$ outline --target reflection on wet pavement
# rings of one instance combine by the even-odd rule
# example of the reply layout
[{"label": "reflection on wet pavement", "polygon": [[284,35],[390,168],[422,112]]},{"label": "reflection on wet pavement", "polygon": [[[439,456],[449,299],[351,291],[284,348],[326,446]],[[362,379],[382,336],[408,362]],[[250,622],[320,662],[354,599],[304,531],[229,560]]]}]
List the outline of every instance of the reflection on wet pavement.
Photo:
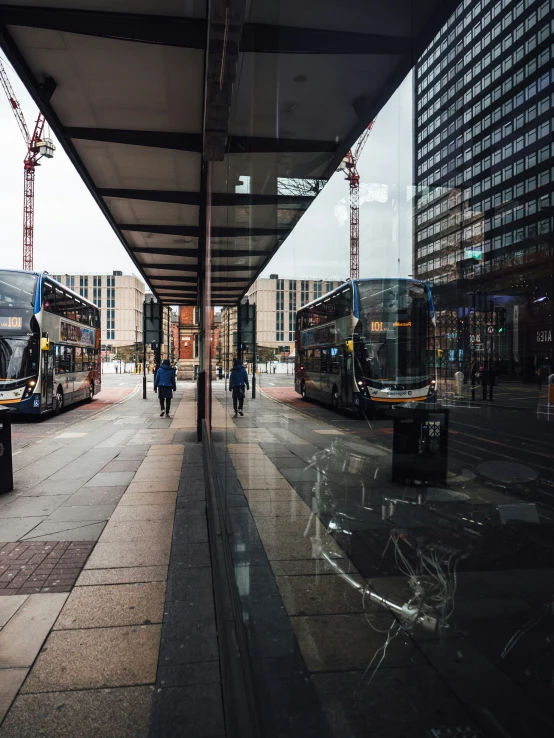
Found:
[{"label": "reflection on wet pavement", "polygon": [[[457,462],[450,465],[447,484],[440,487],[409,487],[392,482],[391,453],[379,443],[382,433],[360,441],[353,435],[334,432],[324,420],[308,419],[289,407],[276,417],[275,404],[262,398],[246,428],[229,425],[216,446],[228,503],[228,529],[233,543],[246,627],[254,661],[301,658],[286,691],[273,674],[262,674],[272,698],[263,709],[267,720],[279,719],[298,688],[311,705],[317,696],[326,725],[317,722],[317,734],[339,736],[436,736],[460,729],[456,735],[495,736],[550,736],[554,734],[554,625],[553,613],[554,549],[552,510],[525,498],[516,484],[494,483]],[[282,735],[312,735],[313,708],[303,728],[284,725]]]}]

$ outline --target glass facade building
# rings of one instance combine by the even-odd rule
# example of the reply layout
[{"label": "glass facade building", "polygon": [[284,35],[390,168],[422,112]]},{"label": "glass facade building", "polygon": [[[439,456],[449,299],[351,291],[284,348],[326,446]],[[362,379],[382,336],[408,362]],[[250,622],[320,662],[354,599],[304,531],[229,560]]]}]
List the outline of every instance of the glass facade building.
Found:
[{"label": "glass facade building", "polygon": [[415,150],[414,274],[433,286],[437,308],[439,357],[444,378],[459,368],[469,377],[474,363],[492,362],[498,375],[527,382],[535,381],[540,365],[552,363],[553,296],[552,291],[553,248],[554,128],[554,2],[516,1],[462,2],[416,65],[414,80]]}]

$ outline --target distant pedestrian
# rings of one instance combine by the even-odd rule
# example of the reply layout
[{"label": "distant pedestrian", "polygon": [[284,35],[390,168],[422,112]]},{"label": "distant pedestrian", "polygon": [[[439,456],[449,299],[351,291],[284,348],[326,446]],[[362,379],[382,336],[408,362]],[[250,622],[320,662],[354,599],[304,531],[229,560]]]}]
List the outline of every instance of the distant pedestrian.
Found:
[{"label": "distant pedestrian", "polygon": [[237,409],[240,416],[243,416],[243,407],[245,395],[245,390],[250,388],[249,387],[248,373],[239,359],[236,359],[232,370],[230,374],[229,385],[229,390],[232,391],[232,396],[234,413],[234,417],[237,417]]},{"label": "distant pedestrian", "polygon": [[176,391],[176,386],[175,371],[171,366],[169,359],[165,359],[156,372],[154,380],[154,391],[157,391],[161,410],[160,417],[164,416],[169,417],[171,402],[173,396],[173,392]]},{"label": "distant pedestrian", "polygon": [[543,390],[542,389],[543,384],[548,384],[548,378],[550,374],[550,365],[544,360],[538,368],[538,374],[539,390]]}]

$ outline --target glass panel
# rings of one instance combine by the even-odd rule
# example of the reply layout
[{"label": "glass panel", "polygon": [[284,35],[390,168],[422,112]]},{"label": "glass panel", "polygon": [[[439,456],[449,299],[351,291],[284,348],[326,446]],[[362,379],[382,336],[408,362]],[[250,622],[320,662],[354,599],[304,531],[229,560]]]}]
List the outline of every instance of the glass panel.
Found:
[{"label": "glass panel", "polygon": [[[228,154],[213,166],[213,192],[252,197],[246,205],[215,208],[217,266],[211,286],[220,372],[212,383],[212,444],[240,611],[237,626],[244,638],[263,735],[365,738],[369,736],[547,735],[553,720],[551,639],[554,532],[553,494],[554,362],[552,335],[554,324],[552,157],[552,6],[537,14],[538,3],[476,2],[465,1],[430,42],[414,69],[379,112],[354,164],[347,149],[329,163],[325,151],[260,153]],[[360,118],[339,55],[251,55],[243,59],[230,118],[233,135],[330,141],[346,120],[361,136],[373,121]],[[265,24],[293,17],[284,1],[267,10],[252,2],[252,19]],[[337,101],[331,125],[316,105],[323,82],[315,69],[326,68],[325,93]],[[254,279],[246,295],[233,289],[232,277],[243,267]],[[263,229],[264,235],[219,236],[236,226]],[[271,243],[273,259],[263,268],[259,250]],[[364,57],[359,74],[371,74],[376,60]],[[359,275],[349,258],[359,246]]]}]

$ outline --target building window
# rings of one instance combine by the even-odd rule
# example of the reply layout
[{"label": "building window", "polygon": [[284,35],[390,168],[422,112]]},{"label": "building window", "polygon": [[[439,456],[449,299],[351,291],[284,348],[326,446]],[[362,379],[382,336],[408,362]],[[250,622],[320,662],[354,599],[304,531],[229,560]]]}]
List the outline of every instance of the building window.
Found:
[{"label": "building window", "polygon": [[278,279],[276,284],[277,288],[276,295],[276,341],[284,341],[284,279]]},{"label": "building window", "polygon": [[314,300],[322,296],[322,283],[321,281],[318,281],[314,282]]},{"label": "building window", "polygon": [[334,286],[332,281],[328,281],[324,284],[326,284],[325,288],[325,292],[329,292],[333,290]]},{"label": "building window", "polygon": [[310,298],[309,281],[307,280],[301,280],[301,306],[303,306],[309,302]]}]

